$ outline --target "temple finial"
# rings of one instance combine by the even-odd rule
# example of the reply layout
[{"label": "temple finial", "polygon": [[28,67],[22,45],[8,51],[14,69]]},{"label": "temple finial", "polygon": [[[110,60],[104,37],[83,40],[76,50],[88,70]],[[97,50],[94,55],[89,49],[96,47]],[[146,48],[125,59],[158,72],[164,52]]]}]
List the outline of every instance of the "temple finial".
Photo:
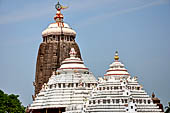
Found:
[{"label": "temple finial", "polygon": [[70,57],[74,57],[75,58],[77,53],[76,52],[74,48],[71,48],[69,55],[70,53]]},{"label": "temple finial", "polygon": [[59,23],[63,22],[63,18],[64,18],[63,14],[61,14],[61,10],[63,10],[69,7],[62,6],[59,1],[60,0],[58,0],[57,5],[56,3],[55,7],[57,10],[56,17],[55,15],[54,19],[57,23],[61,22]]},{"label": "temple finial", "polygon": [[55,7],[59,12],[61,9],[61,4],[59,2],[59,0],[58,0],[57,5],[56,3]]},{"label": "temple finial", "polygon": [[117,62],[119,59],[118,50],[117,52],[116,50],[114,58]]},{"label": "temple finial", "polygon": [[153,91],[152,96],[152,98],[155,98],[155,93]]}]

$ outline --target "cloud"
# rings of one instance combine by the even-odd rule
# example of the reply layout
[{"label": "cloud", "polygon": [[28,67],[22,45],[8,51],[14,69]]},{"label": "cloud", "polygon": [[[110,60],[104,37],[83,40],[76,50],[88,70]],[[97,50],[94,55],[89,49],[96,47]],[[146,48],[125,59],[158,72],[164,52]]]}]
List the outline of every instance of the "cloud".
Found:
[{"label": "cloud", "polygon": [[149,7],[160,5],[166,3],[167,3],[168,0],[159,0],[146,4],[144,4],[144,5],[132,8],[120,10],[120,11],[112,13],[111,16],[123,14],[128,13],[139,10]]},{"label": "cloud", "polygon": [[[41,17],[54,12],[51,11],[55,10],[54,7],[51,7],[51,3],[47,5],[45,1],[44,3],[34,3],[36,4],[27,5],[25,8],[21,9],[15,11],[10,13],[11,14],[0,15],[0,20],[1,18],[0,24],[5,24],[14,23],[30,19],[35,18]],[[98,2],[89,0],[85,1],[75,0],[76,1],[71,2],[73,1],[64,1],[67,2],[63,4],[68,4],[70,8],[69,8],[65,11],[71,12],[71,13],[75,12],[79,11],[77,12],[88,11],[93,9],[97,9],[95,8],[102,6],[100,5],[105,5],[110,3],[111,2],[118,1],[116,0],[107,0],[109,1],[98,0]],[[30,7],[31,5],[31,9]]]},{"label": "cloud", "polygon": [[48,14],[52,11],[49,10],[52,10],[50,6],[49,8],[48,5],[43,3],[41,4],[31,4],[31,8],[30,9],[30,5],[28,5],[22,9],[14,10],[15,11],[8,13],[10,14],[0,15],[0,24],[5,24],[14,23],[30,19],[35,18],[37,18]]},{"label": "cloud", "polygon": [[126,8],[119,9],[119,10],[107,13],[104,13],[100,15],[94,16],[88,19],[81,21],[80,21],[76,24],[80,26],[78,27],[82,26],[80,27],[86,26],[90,24],[94,24],[95,23],[100,22],[108,18],[112,18],[110,17],[120,15],[133,12],[144,9],[150,7],[160,5],[169,3],[169,0],[156,0],[148,3],[145,3],[142,5],[134,7]]},{"label": "cloud", "polygon": [[89,0],[85,0],[83,1],[79,0],[75,0],[71,2],[70,1],[69,6],[70,6],[69,11],[76,12],[82,12],[87,11],[87,12],[97,9],[101,8],[100,9],[102,9],[104,7],[105,7],[109,4],[114,4],[112,3],[116,2],[120,0],[97,0],[97,2],[94,0],[95,1]]},{"label": "cloud", "polygon": [[[69,13],[82,12],[91,12],[95,10],[97,10],[97,12],[102,10],[102,8],[108,8],[109,10],[109,6],[116,7],[119,5],[123,5],[122,6],[126,5],[126,3],[141,4],[139,3],[144,2],[145,4],[140,6],[129,8],[125,8],[125,10],[123,6],[123,8],[118,10],[111,13],[106,13],[102,15],[98,15],[90,18],[88,21],[99,21],[102,19],[107,18],[111,16],[114,16],[123,14],[131,12],[138,10],[140,10],[144,8],[162,4],[162,3],[166,3],[169,1],[167,0],[155,0],[152,2],[148,2],[148,0],[144,0],[139,2],[139,0],[126,0],[128,1],[120,0],[100,0],[96,1],[98,2],[89,0],[83,1],[79,0],[76,0],[72,1],[64,1],[67,2],[63,4],[67,4],[71,7],[65,11],[68,11]],[[37,18],[53,13],[52,11],[55,10],[50,4],[48,6],[47,2],[42,2],[44,3],[36,3],[32,5],[31,4],[31,9],[29,4],[25,8],[14,11],[9,14],[1,15],[0,18],[0,24],[5,24],[14,23],[30,19]],[[86,21],[85,24],[87,21],[86,19]],[[1,0],[0,1],[1,3]]]}]

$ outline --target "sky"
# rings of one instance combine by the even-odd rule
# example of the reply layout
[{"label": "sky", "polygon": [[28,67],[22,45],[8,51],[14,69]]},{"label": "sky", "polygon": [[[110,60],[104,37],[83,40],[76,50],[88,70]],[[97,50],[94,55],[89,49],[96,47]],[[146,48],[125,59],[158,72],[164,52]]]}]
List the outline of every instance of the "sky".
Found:
[{"label": "sky", "polygon": [[[61,4],[70,7],[62,12],[64,15],[64,21],[70,25],[77,33],[76,40],[80,48],[83,59],[85,64],[96,77],[103,76],[111,63],[114,61],[114,54],[116,50],[119,52],[120,60],[126,67],[131,76],[137,76],[140,84],[142,84],[147,93],[151,95],[153,91],[165,106],[170,100],[170,25],[170,0],[61,0]],[[26,106],[32,103],[32,95],[34,92],[33,82],[35,77],[36,60],[40,43],[42,42],[42,38],[41,34],[43,30],[47,28],[49,24],[54,22],[53,18],[56,12],[55,5],[58,0],[0,0],[0,89],[9,94],[15,94],[20,95],[19,99],[21,100],[23,105]]]}]

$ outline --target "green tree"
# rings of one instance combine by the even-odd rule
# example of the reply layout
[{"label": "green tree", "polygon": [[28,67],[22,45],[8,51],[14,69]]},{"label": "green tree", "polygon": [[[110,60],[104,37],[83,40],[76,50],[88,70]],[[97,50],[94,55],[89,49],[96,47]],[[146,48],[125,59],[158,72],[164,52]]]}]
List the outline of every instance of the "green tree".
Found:
[{"label": "green tree", "polygon": [[11,95],[5,94],[1,89],[0,91],[0,113],[24,113],[25,111],[24,105],[23,107],[21,104],[21,103],[18,98],[20,96],[12,94]]},{"label": "green tree", "polygon": [[168,102],[169,106],[164,107],[166,108],[166,112],[164,113],[170,113],[170,102],[169,103]]}]

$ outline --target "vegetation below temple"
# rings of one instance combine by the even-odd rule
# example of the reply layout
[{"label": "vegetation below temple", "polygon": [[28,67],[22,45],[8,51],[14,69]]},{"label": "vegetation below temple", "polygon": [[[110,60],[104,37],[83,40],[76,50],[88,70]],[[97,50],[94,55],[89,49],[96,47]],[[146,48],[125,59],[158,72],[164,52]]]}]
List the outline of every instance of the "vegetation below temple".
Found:
[{"label": "vegetation below temple", "polygon": [[21,105],[21,103],[19,99],[18,98],[19,96],[18,95],[10,94],[11,95],[5,94],[1,89],[0,91],[0,113],[24,113],[25,111],[25,109],[23,105]]}]

